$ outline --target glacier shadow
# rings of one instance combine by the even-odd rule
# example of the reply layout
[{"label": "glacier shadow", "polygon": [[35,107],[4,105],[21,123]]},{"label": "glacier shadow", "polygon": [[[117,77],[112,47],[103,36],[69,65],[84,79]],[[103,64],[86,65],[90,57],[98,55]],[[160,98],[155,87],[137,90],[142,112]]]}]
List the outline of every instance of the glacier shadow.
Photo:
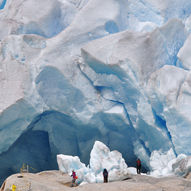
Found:
[{"label": "glacier shadow", "polygon": [[[89,163],[90,153],[96,140],[100,141],[107,145],[112,150],[118,150],[122,155],[129,167],[130,166],[135,166],[136,157],[134,151],[133,143],[136,138],[135,130],[130,126],[127,125],[119,115],[103,113],[103,112],[98,113],[93,116],[90,123],[85,123],[72,117],[57,111],[52,110],[50,111],[46,111],[35,117],[27,129],[8,150],[0,155],[0,168],[1,184],[4,179],[14,173],[18,173],[23,163],[27,164],[31,167],[29,172],[37,172],[45,170],[52,170],[58,169],[56,157],[57,154],[64,154],[68,155],[79,156],[80,160],[87,165]],[[99,127],[100,122],[105,125]]]},{"label": "glacier shadow", "polygon": [[35,131],[29,130],[21,135],[17,140],[9,149],[9,150],[5,152],[0,155],[0,165],[1,163],[0,172],[0,178],[1,176],[0,183],[2,184],[6,177],[7,177],[15,173],[19,173],[21,168],[23,164],[28,164],[29,166],[29,171],[32,172],[38,172],[42,170],[51,169],[49,165],[50,163],[50,158],[51,154],[49,143],[48,133],[44,131]]}]

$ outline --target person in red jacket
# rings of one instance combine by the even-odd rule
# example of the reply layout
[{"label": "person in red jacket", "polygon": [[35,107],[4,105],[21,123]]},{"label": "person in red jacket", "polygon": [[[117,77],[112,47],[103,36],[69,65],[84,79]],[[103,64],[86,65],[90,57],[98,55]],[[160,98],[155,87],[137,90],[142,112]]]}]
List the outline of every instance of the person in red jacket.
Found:
[{"label": "person in red jacket", "polygon": [[71,184],[72,188],[75,184],[75,182],[77,178],[76,179],[77,175],[76,177],[76,173],[73,169],[72,172],[72,176],[71,174],[72,178],[72,186]]},{"label": "person in red jacket", "polygon": [[139,158],[138,158],[136,162],[137,174],[140,174],[141,172],[141,162]]}]

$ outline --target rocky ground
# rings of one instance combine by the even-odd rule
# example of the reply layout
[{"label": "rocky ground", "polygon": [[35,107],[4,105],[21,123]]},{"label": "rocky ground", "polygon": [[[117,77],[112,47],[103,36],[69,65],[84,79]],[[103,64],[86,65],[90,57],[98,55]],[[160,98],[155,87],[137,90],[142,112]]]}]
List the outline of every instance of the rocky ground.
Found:
[{"label": "rocky ground", "polygon": [[32,173],[15,174],[7,178],[4,183],[1,187],[0,191],[7,191],[11,190],[13,183],[16,187],[16,191],[63,191],[99,191],[140,191],[191,191],[191,179],[189,175],[187,178],[173,177],[155,178],[143,175],[129,175],[125,180],[113,182],[106,183],[102,183],[86,184],[82,186],[71,187],[71,177],[58,171],[42,171],[44,172],[34,174]]}]

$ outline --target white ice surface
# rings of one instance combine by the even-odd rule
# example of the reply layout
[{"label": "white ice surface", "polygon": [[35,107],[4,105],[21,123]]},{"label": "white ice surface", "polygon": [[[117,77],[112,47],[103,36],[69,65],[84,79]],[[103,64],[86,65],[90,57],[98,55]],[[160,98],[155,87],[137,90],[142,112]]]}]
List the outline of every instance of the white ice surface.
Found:
[{"label": "white ice surface", "polygon": [[90,157],[90,162],[88,166],[86,168],[85,164],[81,163],[78,157],[74,156],[76,157],[61,154],[57,155],[57,160],[59,168],[60,171],[71,174],[71,173],[73,169],[76,173],[78,177],[78,182],[86,182],[90,183],[97,182],[103,182],[103,169],[105,168],[107,169],[109,174],[108,179],[110,181],[119,180],[125,178],[128,174],[130,172],[134,172],[133,168],[129,169],[128,169],[126,164],[121,154],[117,151],[110,151],[108,147],[101,142],[97,141],[96,141],[91,152]]},{"label": "white ice surface", "polygon": [[172,175],[181,176],[185,176],[189,174],[191,170],[191,157],[183,154],[181,154],[176,157],[172,149],[165,153],[163,153],[159,151],[153,151],[151,155],[150,162],[151,168],[152,170],[150,174],[152,176],[158,177],[167,176],[174,176]]},{"label": "white ice surface", "polygon": [[[57,155],[57,161],[60,172],[71,174],[73,169],[75,171],[78,178],[77,181],[78,183],[83,184],[88,183],[103,182],[103,170],[105,167],[108,171],[108,180],[111,181],[122,180],[127,177],[131,174],[136,174],[136,168],[132,167],[128,167],[121,155],[118,151],[110,151],[108,147],[101,142],[96,141],[91,152],[90,157],[90,163],[87,167],[80,161],[79,157],[66,155],[61,154]],[[171,176],[175,175],[180,176],[186,176],[191,170],[191,157],[187,157],[185,154],[181,154],[176,157],[173,150],[171,148],[168,152],[164,153],[160,151],[153,151],[149,160],[150,164],[151,170],[148,175],[150,176],[159,177]],[[145,175],[147,174],[141,173]]]}]

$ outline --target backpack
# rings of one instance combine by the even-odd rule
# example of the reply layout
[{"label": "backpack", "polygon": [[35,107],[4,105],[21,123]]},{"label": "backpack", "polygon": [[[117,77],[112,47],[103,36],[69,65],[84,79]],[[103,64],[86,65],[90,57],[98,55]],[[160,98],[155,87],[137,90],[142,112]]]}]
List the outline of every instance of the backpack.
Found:
[{"label": "backpack", "polygon": [[141,162],[138,158],[137,162],[137,166],[140,166],[141,164]]},{"label": "backpack", "polygon": [[103,176],[104,174],[104,177],[108,176],[108,174],[107,170],[104,169]]}]

